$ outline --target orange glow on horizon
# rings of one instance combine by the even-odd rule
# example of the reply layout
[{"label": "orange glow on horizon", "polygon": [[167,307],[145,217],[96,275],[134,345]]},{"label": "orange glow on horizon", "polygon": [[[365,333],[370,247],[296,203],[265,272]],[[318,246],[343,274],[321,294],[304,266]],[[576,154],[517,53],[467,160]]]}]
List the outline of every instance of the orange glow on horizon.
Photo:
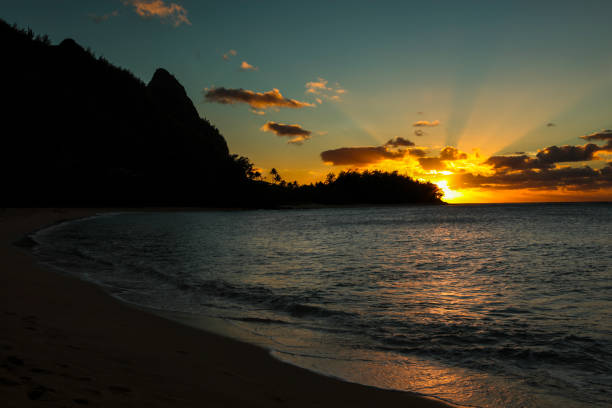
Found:
[{"label": "orange glow on horizon", "polygon": [[462,192],[456,191],[449,188],[447,180],[440,180],[435,182],[434,182],[440,189],[444,193],[443,200],[450,203],[455,203],[459,201],[464,195]]}]

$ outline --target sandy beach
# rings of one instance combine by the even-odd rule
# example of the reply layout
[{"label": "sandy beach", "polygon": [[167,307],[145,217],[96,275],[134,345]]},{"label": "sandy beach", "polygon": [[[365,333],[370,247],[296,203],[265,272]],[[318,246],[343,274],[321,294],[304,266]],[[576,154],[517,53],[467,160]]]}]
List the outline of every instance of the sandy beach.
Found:
[{"label": "sandy beach", "polygon": [[391,406],[414,407],[448,407],[445,403],[404,392],[387,391],[328,378],[275,360],[264,349],[185,326],[133,308],[109,296],[96,286],[39,266],[26,248],[13,245],[29,232],[56,222],[94,214],[103,211],[93,209],[25,210],[0,210],[0,314],[2,329],[0,333],[0,398],[4,407],[50,406],[55,407],[83,406],[118,407],[193,407],[197,406],[326,407],[350,406],[354,407]]}]

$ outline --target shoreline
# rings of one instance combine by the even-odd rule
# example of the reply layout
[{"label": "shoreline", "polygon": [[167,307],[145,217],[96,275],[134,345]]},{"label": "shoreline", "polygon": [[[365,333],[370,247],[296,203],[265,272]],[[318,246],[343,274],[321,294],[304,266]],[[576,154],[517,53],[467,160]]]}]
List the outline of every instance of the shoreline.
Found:
[{"label": "shoreline", "polygon": [[[453,406],[439,400],[413,393],[380,389],[347,382],[318,374],[278,360],[262,348],[178,323],[133,307],[110,296],[94,284],[40,266],[30,252],[15,244],[36,231],[56,223],[107,212],[116,212],[122,209],[5,209],[0,212],[0,252],[3,268],[0,278],[0,315],[6,331],[0,337],[0,394],[8,407],[24,407],[44,402],[49,406],[119,406],[186,407],[203,405],[232,407],[243,406],[331,407],[344,406],[367,407],[371,406],[446,407]],[[130,209],[134,211],[145,211],[154,209]]]}]

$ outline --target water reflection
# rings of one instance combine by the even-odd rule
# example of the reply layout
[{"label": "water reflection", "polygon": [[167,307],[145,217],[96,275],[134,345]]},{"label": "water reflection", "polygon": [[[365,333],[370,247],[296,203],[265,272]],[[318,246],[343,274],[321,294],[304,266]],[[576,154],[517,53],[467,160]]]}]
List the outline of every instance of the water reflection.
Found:
[{"label": "water reflection", "polygon": [[216,317],[231,327],[231,335],[276,350],[277,357],[323,372],[367,384],[432,394],[460,403],[492,407],[511,407],[610,406],[612,346],[612,295],[610,286],[612,213],[609,206],[552,206],[527,206],[426,207],[213,213],[123,215],[61,227],[49,240],[55,247],[54,259],[72,257],[75,249],[86,256],[75,259],[76,271],[90,270],[109,290],[128,301],[152,307]]}]

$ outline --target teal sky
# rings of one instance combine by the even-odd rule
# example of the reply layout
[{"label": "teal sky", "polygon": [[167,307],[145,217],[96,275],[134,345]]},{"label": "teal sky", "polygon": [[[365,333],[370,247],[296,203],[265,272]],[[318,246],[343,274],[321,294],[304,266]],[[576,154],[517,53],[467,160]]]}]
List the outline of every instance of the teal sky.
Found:
[{"label": "teal sky", "polygon": [[[322,163],[320,152],[341,147],[380,146],[391,138],[401,136],[432,152],[448,145],[469,153],[478,148],[482,156],[520,151],[531,152],[555,144],[584,144],[578,137],[612,127],[612,1],[433,1],[429,2],[387,1],[232,1],[214,2],[191,0],[157,1],[165,7],[180,6],[186,19],[178,22],[176,15],[141,17],[136,11],[136,2],[153,4],[155,0],[14,0],[4,0],[0,18],[50,36],[54,44],[69,37],[148,82],[157,67],[165,67],[183,84],[199,111],[222,131],[232,152],[247,156],[259,167],[268,170],[274,166],[287,178],[310,182],[342,167]],[[265,115],[255,115],[246,103],[230,105],[204,101],[204,89],[213,87],[240,88],[262,93],[277,88],[284,97],[315,104],[315,107],[267,109]],[[259,130],[267,121],[298,125],[312,132],[311,138],[300,145],[286,143],[290,139]],[[328,96],[338,95],[338,101],[305,92],[307,82],[327,79]],[[415,136],[413,123],[420,120],[439,121],[439,126],[423,128],[425,136]],[[32,103],[42,110],[48,101],[33,95]],[[239,68],[243,60],[259,69],[244,71]],[[222,56],[235,49],[226,62]]]}]

